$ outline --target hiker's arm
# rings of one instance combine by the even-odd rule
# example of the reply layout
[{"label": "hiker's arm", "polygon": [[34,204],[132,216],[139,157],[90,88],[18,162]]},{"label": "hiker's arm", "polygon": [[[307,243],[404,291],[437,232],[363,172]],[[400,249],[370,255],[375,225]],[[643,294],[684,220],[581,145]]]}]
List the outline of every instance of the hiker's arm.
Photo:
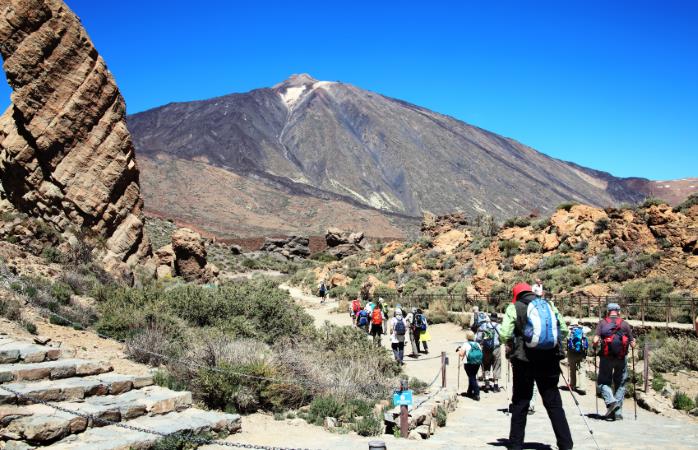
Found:
[{"label": "hiker's arm", "polygon": [[560,338],[563,339],[567,338],[569,334],[569,330],[567,325],[564,319],[560,314],[556,306],[553,306],[553,309],[559,324],[560,324]]},{"label": "hiker's arm", "polygon": [[514,304],[508,305],[501,325],[500,334],[500,338],[502,342],[507,342],[513,339],[516,317],[516,310]]}]

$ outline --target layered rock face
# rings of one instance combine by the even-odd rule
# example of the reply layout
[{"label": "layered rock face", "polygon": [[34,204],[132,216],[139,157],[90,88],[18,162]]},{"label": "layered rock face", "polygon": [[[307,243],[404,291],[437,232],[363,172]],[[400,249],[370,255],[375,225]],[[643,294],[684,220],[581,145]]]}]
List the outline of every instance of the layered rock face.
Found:
[{"label": "layered rock face", "polygon": [[0,49],[9,85],[13,88],[12,104],[0,119],[0,179],[2,183],[2,194],[18,210],[40,218],[60,232],[73,228],[88,229],[106,241],[105,263],[108,269],[125,263],[132,265],[151,251],[145,235],[141,218],[142,202],[133,145],[125,121],[125,105],[112,76],[75,15],[59,0],[0,0]]}]

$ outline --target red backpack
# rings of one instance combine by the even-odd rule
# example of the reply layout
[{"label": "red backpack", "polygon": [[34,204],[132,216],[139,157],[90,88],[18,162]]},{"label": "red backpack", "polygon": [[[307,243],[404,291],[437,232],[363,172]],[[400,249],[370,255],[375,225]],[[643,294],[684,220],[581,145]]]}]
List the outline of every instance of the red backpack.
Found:
[{"label": "red backpack", "polygon": [[372,323],[375,325],[381,325],[383,321],[382,311],[378,308],[374,308],[373,312],[372,313]]},{"label": "red backpack", "polygon": [[351,304],[352,311],[356,314],[357,313],[362,309],[361,306],[360,300],[356,299],[354,299]]},{"label": "red backpack", "polygon": [[624,359],[627,353],[629,342],[628,336],[621,329],[622,320],[619,316],[614,320],[609,317],[605,319],[605,324],[601,331],[601,336],[603,341],[602,352],[602,356],[620,359]]}]

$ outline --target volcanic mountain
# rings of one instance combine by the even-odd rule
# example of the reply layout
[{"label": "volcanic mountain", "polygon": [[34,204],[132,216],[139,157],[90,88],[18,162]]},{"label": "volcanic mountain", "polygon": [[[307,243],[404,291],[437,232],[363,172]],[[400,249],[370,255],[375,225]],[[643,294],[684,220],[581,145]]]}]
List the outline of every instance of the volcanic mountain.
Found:
[{"label": "volcanic mountain", "polygon": [[344,83],[315,80],[307,74],[296,75],[272,87],[200,101],[173,103],[129,116],[127,121],[138,152],[146,209],[192,223],[220,235],[248,235],[263,232],[321,232],[327,224],[369,229],[369,234],[395,237],[426,210],[439,214],[460,210],[470,215],[489,214],[502,218],[538,211],[546,214],[565,200],[600,206],[643,200],[648,180],[619,178],[550,157],[516,141],[435,112]]}]

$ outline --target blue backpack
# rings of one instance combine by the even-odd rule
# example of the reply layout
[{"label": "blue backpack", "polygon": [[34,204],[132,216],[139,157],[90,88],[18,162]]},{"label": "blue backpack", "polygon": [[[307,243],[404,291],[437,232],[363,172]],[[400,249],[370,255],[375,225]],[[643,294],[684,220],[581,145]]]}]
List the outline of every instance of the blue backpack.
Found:
[{"label": "blue backpack", "polygon": [[578,354],[586,355],[588,350],[588,341],[583,331],[583,327],[579,326],[574,326],[576,327],[572,327],[570,335],[568,339],[568,351]]},{"label": "blue backpack", "polygon": [[527,311],[527,322],[524,329],[524,340],[526,347],[530,349],[547,350],[553,349],[558,345],[559,333],[559,325],[557,317],[551,305],[545,299],[537,298],[528,304]]},{"label": "blue backpack", "polygon": [[363,327],[368,325],[368,313],[364,310],[362,310],[359,314],[358,326]]},{"label": "blue backpack", "polygon": [[483,353],[481,348],[479,344],[475,342],[469,342],[470,346],[471,346],[470,350],[467,355],[466,364],[482,364],[483,358]]}]

